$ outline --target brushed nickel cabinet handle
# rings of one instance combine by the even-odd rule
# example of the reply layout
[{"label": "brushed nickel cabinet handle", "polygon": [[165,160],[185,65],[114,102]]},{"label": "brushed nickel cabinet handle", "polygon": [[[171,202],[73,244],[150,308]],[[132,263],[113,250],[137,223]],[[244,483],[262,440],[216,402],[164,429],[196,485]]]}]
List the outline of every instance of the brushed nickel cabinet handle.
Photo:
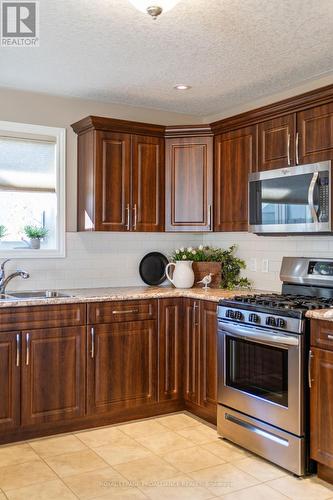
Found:
[{"label": "brushed nickel cabinet handle", "polygon": [[94,359],[95,355],[95,332],[94,327],[91,327],[91,358]]},{"label": "brushed nickel cabinet handle", "polygon": [[28,333],[26,333],[26,366],[28,366],[30,362],[30,334]]},{"label": "brushed nickel cabinet handle", "polygon": [[20,333],[16,334],[16,366],[19,367],[20,365]]},{"label": "brushed nickel cabinet handle", "polygon": [[126,230],[129,231],[130,229],[130,206],[128,203],[125,210],[127,215],[126,218],[127,219],[126,226]]},{"label": "brushed nickel cabinet handle", "polygon": [[287,150],[288,165],[289,167],[291,163],[290,156],[290,133],[288,133],[288,137]]},{"label": "brushed nickel cabinet handle", "polygon": [[308,383],[310,390],[312,387],[312,378],[311,374],[312,362],[313,355],[314,356],[311,350],[309,351],[308,368]]},{"label": "brushed nickel cabinet handle", "polygon": [[112,311],[113,316],[114,315],[121,314],[138,314],[139,312],[139,310],[137,309],[131,309],[133,310],[119,311],[116,310]]},{"label": "brushed nickel cabinet handle", "polygon": [[137,228],[137,204],[134,204],[133,210],[134,212],[134,218],[133,229],[136,230]]},{"label": "brushed nickel cabinet handle", "polygon": [[328,333],[327,337],[329,340],[333,340],[333,335],[329,335]]},{"label": "brushed nickel cabinet handle", "polygon": [[296,163],[298,166],[299,162],[299,134],[297,131],[296,136]]}]

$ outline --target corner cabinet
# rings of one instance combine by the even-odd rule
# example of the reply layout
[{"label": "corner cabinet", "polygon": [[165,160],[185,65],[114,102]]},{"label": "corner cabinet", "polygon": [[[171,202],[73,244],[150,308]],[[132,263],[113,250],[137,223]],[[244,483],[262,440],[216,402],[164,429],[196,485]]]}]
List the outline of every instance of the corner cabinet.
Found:
[{"label": "corner cabinet", "polygon": [[214,169],[214,199],[215,203],[214,218],[214,231],[247,231],[248,227],[248,174],[257,170],[257,126],[250,126],[217,135],[215,138],[214,151],[215,160]]},{"label": "corner cabinet", "polygon": [[[208,126],[205,135],[194,137],[195,131],[194,127],[188,131],[192,136],[181,136],[188,129],[167,129],[166,150],[166,221],[165,225],[166,231],[188,231],[192,232],[201,231],[212,231],[213,227],[213,136]],[[196,131],[203,133],[204,126]]]},{"label": "corner cabinet", "polygon": [[78,231],[133,231],[158,232],[164,230],[164,127],[158,126],[97,117],[88,117],[71,126],[78,135]]}]

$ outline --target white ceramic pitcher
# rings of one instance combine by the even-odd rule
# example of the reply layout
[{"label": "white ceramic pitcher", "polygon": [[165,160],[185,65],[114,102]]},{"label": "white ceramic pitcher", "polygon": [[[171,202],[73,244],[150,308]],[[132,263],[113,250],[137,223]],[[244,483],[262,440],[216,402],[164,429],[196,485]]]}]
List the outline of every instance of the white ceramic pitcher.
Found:
[{"label": "white ceramic pitcher", "polygon": [[[166,275],[170,282],[177,288],[190,288],[193,286],[195,277],[194,278],[194,273],[192,267],[193,261],[176,261],[175,263],[173,262],[169,263],[166,267]],[[172,266],[174,266],[173,278],[170,277],[169,271]]]}]

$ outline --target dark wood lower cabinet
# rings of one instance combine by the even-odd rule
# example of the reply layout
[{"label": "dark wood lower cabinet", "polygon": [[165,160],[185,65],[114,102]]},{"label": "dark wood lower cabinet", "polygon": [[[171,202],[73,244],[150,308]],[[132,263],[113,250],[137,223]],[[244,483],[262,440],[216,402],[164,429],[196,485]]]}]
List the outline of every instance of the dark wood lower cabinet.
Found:
[{"label": "dark wood lower cabinet", "polygon": [[189,410],[201,417],[206,418],[216,424],[217,373],[217,343],[216,304],[212,302],[189,299],[184,299],[184,398]]},{"label": "dark wood lower cabinet", "polygon": [[212,416],[216,418],[217,404],[217,318],[217,307],[216,303],[207,301],[201,301],[200,308],[200,382],[200,406],[203,406]]},{"label": "dark wood lower cabinet", "polygon": [[155,321],[134,321],[114,324],[93,325],[88,327],[87,389],[88,401],[87,399],[88,414],[93,415],[113,412],[157,401],[157,351],[158,335]]},{"label": "dark wood lower cabinet", "polygon": [[181,367],[182,367],[183,314],[182,300],[177,299],[163,299],[159,300],[159,389],[159,400],[182,400],[182,382],[183,380]]},{"label": "dark wood lower cabinet", "polygon": [[200,320],[199,301],[191,299],[184,299],[184,365],[183,363],[184,369],[183,377],[184,383],[184,399],[195,404],[199,404],[200,397],[199,392],[199,334]]},{"label": "dark wood lower cabinet", "polygon": [[20,337],[20,332],[0,333],[0,433],[18,428],[20,424]]},{"label": "dark wood lower cabinet", "polygon": [[312,381],[310,404],[310,424],[311,422],[310,436],[311,458],[326,466],[331,467],[333,472],[333,404],[332,400],[333,386],[333,352],[326,350],[312,347],[311,375]]},{"label": "dark wood lower cabinet", "polygon": [[[185,409],[211,422],[216,422],[216,304],[208,301],[178,298],[115,302],[110,309],[110,303],[89,304],[87,316],[87,305],[80,304],[80,313],[75,315],[76,326],[71,326],[73,305],[59,309],[62,324],[67,322],[68,326],[27,329],[28,324],[21,313],[20,322],[24,328],[17,332],[0,332],[0,443],[9,442],[116,423]],[[14,308],[6,308],[0,315],[13,322]],[[134,306],[143,319],[129,320]],[[43,324],[43,310],[38,308],[38,325]],[[88,326],[83,324],[85,316],[96,321]],[[45,324],[49,325],[49,311],[45,305]],[[119,314],[124,320],[118,320]]]},{"label": "dark wood lower cabinet", "polygon": [[51,422],[61,422],[83,416],[85,412],[85,362],[86,342],[85,327],[67,327],[32,331],[28,332],[22,332],[22,370],[21,411],[22,425],[26,426]]}]

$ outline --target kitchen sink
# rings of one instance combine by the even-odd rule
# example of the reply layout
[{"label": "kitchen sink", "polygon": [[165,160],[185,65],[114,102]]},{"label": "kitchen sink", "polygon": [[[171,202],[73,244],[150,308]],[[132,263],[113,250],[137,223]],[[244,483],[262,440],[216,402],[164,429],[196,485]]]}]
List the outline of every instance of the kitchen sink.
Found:
[{"label": "kitchen sink", "polygon": [[[19,300],[19,299],[23,300],[44,299],[57,298],[61,298],[72,297],[72,295],[65,293],[57,291],[51,290],[44,291],[40,291],[12,292],[7,293],[9,294],[4,295],[2,300]],[[1,300],[1,295],[0,298]]]}]

